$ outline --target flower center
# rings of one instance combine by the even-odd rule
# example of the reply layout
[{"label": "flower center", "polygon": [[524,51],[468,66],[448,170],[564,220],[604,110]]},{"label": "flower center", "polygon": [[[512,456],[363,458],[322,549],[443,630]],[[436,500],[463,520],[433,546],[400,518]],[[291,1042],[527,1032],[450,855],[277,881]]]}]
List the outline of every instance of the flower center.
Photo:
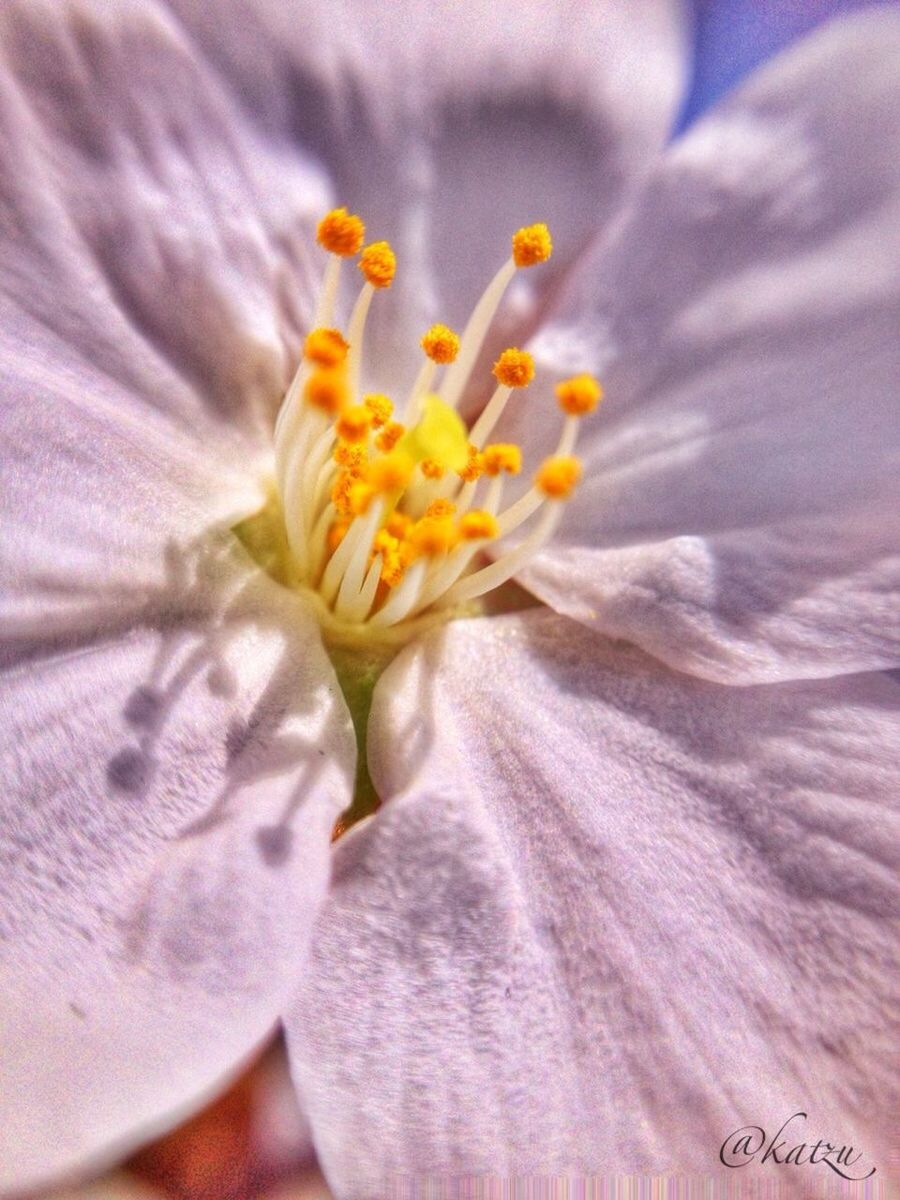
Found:
[{"label": "flower center", "polygon": [[[582,375],[559,382],[555,392],[564,416],[556,452],[537,467],[531,488],[513,503],[504,506],[504,483],[523,468],[519,446],[488,441],[511,395],[529,386],[535,365],[528,351],[506,348],[493,367],[497,388],[469,430],[456,410],[503,295],[516,270],[539,264],[551,256],[551,234],[542,223],[523,228],[512,237],[512,254],[489,283],[461,335],[438,323],[420,337],[425,359],[406,396],[392,398],[380,393],[363,394],[360,389],[367,317],[375,293],[392,285],[397,261],[387,241],[364,245],[364,224],[342,207],[327,214],[318,226],[318,242],[329,253],[314,325],[304,343],[303,358],[280,409],[275,432],[276,482],[295,583],[312,591],[331,633],[403,639],[421,619],[451,613],[509,580],[552,535],[582,470],[573,454],[580,419],[595,408],[603,392],[593,377]],[[335,307],[343,259],[357,256],[364,282],[345,329],[337,327]],[[486,565],[479,563],[480,551],[528,523],[521,541]]]}]

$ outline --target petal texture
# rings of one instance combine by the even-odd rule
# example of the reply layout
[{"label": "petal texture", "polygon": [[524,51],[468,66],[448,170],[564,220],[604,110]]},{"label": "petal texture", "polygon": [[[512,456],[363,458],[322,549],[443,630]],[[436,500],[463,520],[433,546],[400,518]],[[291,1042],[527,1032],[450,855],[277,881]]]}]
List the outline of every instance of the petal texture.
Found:
[{"label": "petal texture", "polygon": [[285,382],[284,338],[296,339],[309,311],[321,266],[310,258],[314,217],[327,201],[328,187],[320,166],[295,145],[290,152],[256,134],[221,81],[197,57],[179,22],[158,3],[105,4],[96,0],[72,0],[62,5],[42,1],[4,5],[0,20],[3,67],[0,100],[0,203],[6,233],[0,244],[0,291],[146,402],[209,439],[223,421],[240,425],[250,435],[271,422],[272,407]]},{"label": "petal texture", "polygon": [[253,123],[280,145],[307,147],[326,167],[339,199],[363,213],[373,238],[388,238],[397,245],[400,265],[394,286],[373,308],[369,345],[379,363],[374,383],[388,389],[411,382],[420,358],[416,339],[433,319],[462,324],[491,274],[508,255],[510,234],[518,225],[538,220],[551,221],[557,241],[554,261],[547,270],[522,274],[496,335],[498,339],[532,325],[549,288],[597,229],[606,224],[664,142],[680,103],[688,56],[681,6],[666,0],[642,0],[635,4],[528,1],[503,10],[483,0],[461,6],[451,2],[375,5],[359,0],[313,5],[266,0],[248,8],[238,0],[228,0],[212,9],[200,0],[171,0],[198,53],[221,73]]},{"label": "petal texture", "polygon": [[195,1106],[269,1034],[302,967],[311,921],[327,883],[331,826],[350,796],[355,750],[349,718],[314,622],[300,603],[267,580],[242,573],[230,592],[219,578],[221,607],[194,621],[137,626],[125,637],[9,670],[3,677],[3,789],[0,847],[0,988],[4,1036],[0,1048],[0,1186],[19,1188],[102,1157],[117,1156]]},{"label": "petal texture", "polygon": [[370,736],[370,770],[388,805],[338,845],[333,889],[314,934],[313,966],[289,1019],[289,1050],[324,1170],[338,1197],[382,1197],[395,1174],[405,1178],[658,1171],[716,1172],[719,1147],[730,1130],[756,1122],[772,1134],[798,1109],[809,1113],[801,1135],[853,1141],[881,1170],[898,1080],[888,1064],[897,1039],[898,813],[894,754],[900,714],[897,683],[880,675],[734,689],[670,672],[637,650],[618,647],[579,625],[546,611],[457,623],[402,653],[377,686]]},{"label": "petal texture", "polygon": [[29,316],[6,309],[7,322],[0,332],[0,374],[4,398],[0,421],[0,452],[4,465],[4,531],[0,601],[3,624],[3,656],[42,653],[59,640],[77,646],[175,609],[205,612],[213,601],[204,590],[223,551],[221,533],[231,522],[258,509],[262,501],[261,464],[235,436],[210,434],[205,443],[158,411],[144,405],[135,393]]},{"label": "petal texture", "polygon": [[[608,401],[584,431],[585,481],[557,540],[524,575],[528,586],[557,609],[640,645],[674,666],[716,679],[741,682],[823,676],[895,665],[900,659],[900,623],[890,594],[900,585],[900,422],[895,394],[900,367],[896,330],[900,321],[900,166],[892,142],[899,122],[900,12],[885,8],[829,25],[767,68],[675,145],[605,251],[589,261],[534,346],[546,366],[597,370],[607,386]],[[557,422],[539,422],[521,412],[518,424],[537,457],[550,446]]]}]

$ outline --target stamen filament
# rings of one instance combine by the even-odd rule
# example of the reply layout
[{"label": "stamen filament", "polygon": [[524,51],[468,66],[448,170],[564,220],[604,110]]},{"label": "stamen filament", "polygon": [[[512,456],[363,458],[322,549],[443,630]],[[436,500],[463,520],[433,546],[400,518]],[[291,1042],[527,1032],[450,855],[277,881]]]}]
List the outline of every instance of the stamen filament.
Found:
[{"label": "stamen filament", "polygon": [[548,501],[546,510],[532,533],[516,548],[489,565],[463,579],[446,593],[444,604],[449,606],[471,600],[501,585],[513,576],[552,536],[562,516],[563,503],[556,501]]},{"label": "stamen filament", "polygon": [[317,414],[311,414],[306,428],[301,428],[295,444],[286,447],[286,459],[283,470],[277,479],[282,497],[286,531],[289,545],[302,570],[309,566],[306,554],[306,536],[307,528],[305,507],[303,501],[303,483],[309,460],[308,448],[318,432],[319,419]]},{"label": "stamen filament", "polygon": [[511,256],[491,280],[475,307],[461,336],[460,353],[445,374],[439,393],[441,399],[451,407],[457,406],[504,293],[515,274],[516,264]]},{"label": "stamen filament", "polygon": [[367,317],[375,289],[373,284],[366,282],[361,289],[351,315],[347,337],[350,347],[347,358],[348,383],[351,395],[358,395],[364,333]]},{"label": "stamen filament", "polygon": [[568,416],[564,422],[562,431],[555,454],[556,456],[565,457],[570,456],[573,452],[576,444],[579,425],[579,417],[575,416]]},{"label": "stamen filament", "polygon": [[491,398],[470,432],[470,440],[478,449],[482,449],[486,440],[496,425],[504,409],[513,389],[500,384],[495,390]]},{"label": "stamen filament", "polygon": [[340,586],[335,604],[335,614],[340,619],[353,622],[355,609],[358,607],[363,586],[368,580],[368,576],[371,572],[371,566],[367,567],[368,552],[364,541],[357,549],[352,558]]},{"label": "stamen filament", "polygon": [[335,254],[331,254],[328,259],[323,279],[322,288],[317,307],[312,328],[330,327],[333,322],[334,308],[339,284],[342,258]]},{"label": "stamen filament", "polygon": [[533,487],[497,517],[501,536],[505,536],[512,532],[528,519],[544,503],[544,498],[537,488]]},{"label": "stamen filament", "polygon": [[419,415],[421,398],[431,391],[438,364],[427,357],[420,369],[409,395],[402,417],[402,423],[409,426],[414,424]]},{"label": "stamen filament", "polygon": [[[383,502],[380,498],[373,501],[365,514],[354,519],[344,538],[326,566],[319,589],[327,605],[332,605],[343,577],[357,551],[363,546],[363,564],[366,561],[373,537],[380,521],[383,509]],[[359,575],[360,581],[362,577],[361,571]]]},{"label": "stamen filament", "polygon": [[387,627],[400,622],[408,615],[416,601],[428,568],[428,560],[423,558],[416,561],[407,571],[402,581],[394,591],[383,607],[370,617],[368,623],[376,627]]},{"label": "stamen filament", "polygon": [[382,555],[378,554],[370,565],[363,584],[354,597],[345,600],[344,593],[347,580],[346,576],[341,587],[335,609],[336,615],[349,623],[358,623],[364,621],[370,610],[375,597],[380,579],[383,561]]}]

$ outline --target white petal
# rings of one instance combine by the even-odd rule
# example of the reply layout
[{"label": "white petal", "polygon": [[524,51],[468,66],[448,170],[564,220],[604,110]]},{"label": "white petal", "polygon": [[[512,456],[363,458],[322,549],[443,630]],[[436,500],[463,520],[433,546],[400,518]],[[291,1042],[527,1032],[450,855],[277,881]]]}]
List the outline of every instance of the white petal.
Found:
[{"label": "white petal", "polygon": [[141,398],[205,437],[225,420],[252,431],[268,426],[287,371],[285,339],[293,359],[300,328],[308,321],[322,265],[312,246],[313,219],[328,201],[327,179],[305,150],[271,142],[250,124],[221,80],[197,58],[180,23],[158,3],[106,4],[75,0],[64,5],[40,1],[4,5],[0,14],[0,200],[7,232],[0,245],[0,282],[4,296]]},{"label": "white petal", "polygon": [[509,253],[509,237],[518,224],[549,220],[557,243],[553,263],[547,269],[523,273],[507,313],[507,330],[532,325],[543,294],[587,241],[615,214],[627,191],[661,148],[678,109],[687,64],[686,31],[680,6],[667,0],[633,5],[525,2],[512,8],[477,2],[373,5],[364,1],[306,5],[228,1],[212,8],[195,0],[175,0],[175,6],[199,48],[244,99],[248,113],[276,139],[289,139],[314,149],[329,169],[338,197],[366,217],[371,236],[396,242],[400,262],[396,283],[374,306],[369,347],[377,360],[371,384],[409,383],[420,358],[416,339],[432,319],[461,326],[490,276]]},{"label": "white petal", "polygon": [[[547,366],[597,370],[609,397],[584,430],[585,481],[555,542],[523,578],[537,594],[561,611],[640,644],[676,668],[735,682],[824,676],[894,665],[900,660],[900,627],[890,597],[900,583],[900,423],[896,398],[900,312],[900,163],[893,146],[899,116],[900,13],[884,8],[830,25],[768,67],[674,146],[610,246],[587,266],[534,346]],[[558,422],[526,410],[521,422],[537,457],[551,446]]]},{"label": "white petal", "polygon": [[51,638],[72,638],[78,644],[133,624],[136,618],[175,608],[206,611],[205,571],[194,576],[190,569],[229,553],[217,531],[258,508],[262,500],[260,455],[226,428],[205,431],[203,440],[142,403],[139,397],[28,317],[12,316],[0,335],[3,405],[0,414],[0,451],[4,464],[4,567],[0,593],[5,653],[46,647]]},{"label": "white petal", "polygon": [[802,1132],[853,1143],[882,1174],[898,1082],[890,1063],[899,976],[890,918],[899,912],[896,752],[899,695],[896,683],[879,675],[739,689],[692,679],[545,611],[455,624],[403,652],[377,685],[370,735],[370,770],[387,806],[338,845],[333,886],[314,933],[312,966],[289,1019],[289,1050],[324,1171],[339,1196],[383,1197],[394,1172],[411,1178],[567,1174],[627,1175],[647,1171],[722,1172],[717,1153],[728,1132],[753,1122],[774,1131],[799,1108],[810,1114]]},{"label": "white petal", "polygon": [[272,1031],[289,988],[302,971],[311,920],[328,882],[330,830],[352,790],[354,743],[349,717],[314,622],[300,603],[263,576],[220,595],[221,609],[189,623],[136,627],[127,637],[10,671],[3,677],[4,722],[0,914],[0,990],[4,1033],[0,1050],[0,1187],[33,1185],[59,1171],[120,1154],[201,1102]]}]

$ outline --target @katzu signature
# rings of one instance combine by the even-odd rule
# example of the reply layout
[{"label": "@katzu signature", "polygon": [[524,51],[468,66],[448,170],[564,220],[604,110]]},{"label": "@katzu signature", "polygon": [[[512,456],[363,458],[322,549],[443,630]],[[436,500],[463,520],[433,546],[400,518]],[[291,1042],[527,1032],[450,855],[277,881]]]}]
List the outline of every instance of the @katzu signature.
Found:
[{"label": "@katzu signature", "polygon": [[770,1140],[762,1127],[754,1125],[744,1126],[729,1134],[719,1150],[720,1161],[728,1168],[742,1168],[751,1163],[798,1166],[825,1166],[845,1180],[854,1181],[866,1180],[877,1172],[874,1166],[867,1170],[865,1164],[858,1166],[863,1156],[861,1151],[854,1153],[854,1146],[833,1143],[821,1138],[815,1142],[799,1141],[799,1123],[788,1133],[788,1126],[806,1119],[809,1114],[796,1111]]}]

